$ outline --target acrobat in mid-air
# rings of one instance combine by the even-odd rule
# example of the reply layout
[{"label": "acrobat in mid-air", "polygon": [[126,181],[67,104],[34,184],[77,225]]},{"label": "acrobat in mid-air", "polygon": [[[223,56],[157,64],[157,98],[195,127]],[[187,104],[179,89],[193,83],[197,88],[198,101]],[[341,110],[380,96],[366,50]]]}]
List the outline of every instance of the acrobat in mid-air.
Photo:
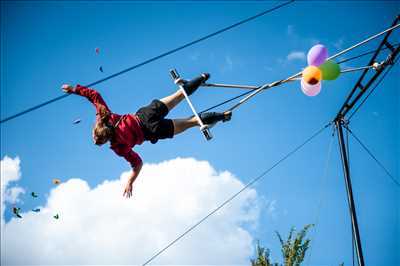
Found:
[{"label": "acrobat in mid-air", "polygon": [[142,160],[138,154],[131,149],[136,145],[140,145],[145,141],[149,141],[154,144],[161,139],[173,138],[176,135],[192,127],[198,126],[202,123],[210,127],[220,121],[226,122],[230,120],[232,113],[229,111],[221,113],[211,112],[201,113],[199,116],[201,123],[195,115],[184,119],[166,119],[167,114],[178,104],[185,98],[185,94],[190,95],[196,91],[209,77],[209,73],[203,73],[200,76],[189,81],[182,80],[182,87],[185,92],[181,89],[170,95],[164,98],[154,100],[148,105],[141,108],[134,114],[119,115],[111,112],[107,105],[99,93],[95,90],[78,85],[74,86],[67,84],[62,85],[62,90],[66,93],[73,93],[87,98],[96,107],[96,121],[92,133],[93,140],[96,145],[102,145],[110,141],[110,148],[118,155],[125,158],[131,165],[133,169],[124,190],[123,196],[132,197],[132,184],[136,179],[140,172],[143,164]]}]

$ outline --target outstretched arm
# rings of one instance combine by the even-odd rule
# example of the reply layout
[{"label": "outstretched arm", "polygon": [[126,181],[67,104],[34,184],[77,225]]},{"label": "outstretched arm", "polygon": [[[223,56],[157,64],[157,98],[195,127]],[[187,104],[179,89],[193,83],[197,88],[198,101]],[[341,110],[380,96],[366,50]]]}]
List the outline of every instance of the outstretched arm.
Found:
[{"label": "outstretched arm", "polygon": [[95,90],[79,85],[79,84],[74,87],[68,84],[64,84],[63,86],[62,84],[62,90],[66,93],[73,93],[87,98],[96,108],[97,113],[99,113],[99,106],[104,106],[110,113],[110,111],[107,105],[100,94],[100,93]]}]

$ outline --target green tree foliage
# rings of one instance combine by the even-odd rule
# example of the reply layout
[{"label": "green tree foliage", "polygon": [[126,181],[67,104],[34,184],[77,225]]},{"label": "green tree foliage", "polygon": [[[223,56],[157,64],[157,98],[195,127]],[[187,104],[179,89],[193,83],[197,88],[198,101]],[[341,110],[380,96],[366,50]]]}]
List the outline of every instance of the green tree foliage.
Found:
[{"label": "green tree foliage", "polygon": [[270,256],[270,250],[265,248],[261,247],[259,242],[257,242],[256,251],[256,259],[251,259],[251,266],[279,266],[279,264],[277,263],[271,263],[269,256]]},{"label": "green tree foliage", "polygon": [[299,232],[294,236],[296,230],[292,227],[286,240],[285,241],[277,231],[276,233],[281,244],[281,249],[283,257],[283,264],[277,263],[272,263],[270,260],[270,250],[264,248],[260,246],[259,242],[257,243],[256,252],[256,258],[251,260],[251,265],[254,266],[299,266],[304,260],[306,252],[309,249],[310,239],[304,239],[308,231],[313,225],[307,225]]}]

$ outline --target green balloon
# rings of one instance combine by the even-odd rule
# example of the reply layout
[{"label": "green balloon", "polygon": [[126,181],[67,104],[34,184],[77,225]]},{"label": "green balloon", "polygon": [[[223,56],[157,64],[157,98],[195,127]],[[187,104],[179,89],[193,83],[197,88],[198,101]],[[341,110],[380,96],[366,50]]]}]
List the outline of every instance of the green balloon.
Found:
[{"label": "green balloon", "polygon": [[323,80],[335,80],[340,74],[340,66],[336,63],[330,60],[328,60],[319,66],[319,68],[322,72],[322,76]]}]

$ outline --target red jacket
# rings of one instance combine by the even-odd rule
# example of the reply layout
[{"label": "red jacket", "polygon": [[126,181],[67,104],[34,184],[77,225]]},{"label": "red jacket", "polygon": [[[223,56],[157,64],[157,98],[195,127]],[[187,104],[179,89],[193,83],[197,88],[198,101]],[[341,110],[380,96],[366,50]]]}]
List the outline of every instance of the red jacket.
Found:
[{"label": "red jacket", "polygon": [[114,135],[110,142],[111,142],[110,148],[118,155],[125,158],[131,165],[133,167],[134,167],[142,163],[142,160],[138,154],[131,149],[137,144],[139,145],[143,143],[144,139],[143,133],[140,124],[140,120],[136,115],[132,114],[119,115],[111,112],[103,99],[100,94],[96,91],[92,89],[77,85],[74,90],[74,93],[85,97],[91,102],[93,103],[96,108],[96,116],[99,112],[99,106],[102,105],[111,113],[111,117],[109,122],[115,126],[120,119],[120,121],[117,126],[114,130]]}]

